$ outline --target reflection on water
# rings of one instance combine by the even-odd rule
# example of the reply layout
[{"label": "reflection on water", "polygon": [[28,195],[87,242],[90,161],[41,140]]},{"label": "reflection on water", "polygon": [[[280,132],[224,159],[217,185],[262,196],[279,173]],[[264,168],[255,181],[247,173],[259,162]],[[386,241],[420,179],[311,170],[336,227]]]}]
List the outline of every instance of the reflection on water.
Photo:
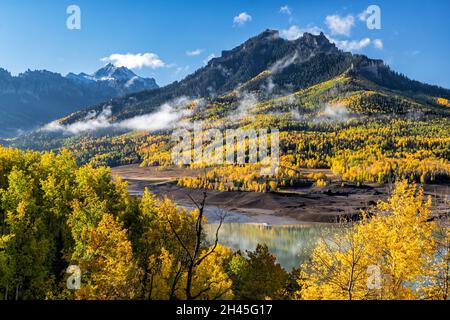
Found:
[{"label": "reflection on water", "polygon": [[[292,268],[297,267],[308,258],[311,250],[316,242],[329,229],[322,226],[303,225],[287,226],[266,226],[258,224],[227,223],[222,226],[219,235],[219,243],[229,247],[235,250],[240,250],[244,252],[248,250],[254,251],[258,243],[267,245],[271,253],[276,255],[278,261],[286,270],[291,271]],[[208,224],[204,226],[207,233],[207,238],[211,243],[214,239],[215,233],[217,229],[217,224]]]}]

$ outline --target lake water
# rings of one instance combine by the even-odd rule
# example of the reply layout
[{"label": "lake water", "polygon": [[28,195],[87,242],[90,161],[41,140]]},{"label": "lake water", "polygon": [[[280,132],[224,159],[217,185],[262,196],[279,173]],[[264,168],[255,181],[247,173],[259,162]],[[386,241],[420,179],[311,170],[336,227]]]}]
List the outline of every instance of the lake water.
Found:
[{"label": "lake water", "polygon": [[[328,227],[313,225],[279,225],[267,226],[259,224],[245,223],[224,223],[219,232],[219,243],[235,250],[240,250],[244,252],[247,250],[255,251],[257,244],[266,244],[272,254],[276,256],[279,263],[288,271],[298,267],[301,263],[306,261],[317,240],[324,236],[331,229]],[[206,224],[205,228],[207,235],[207,239],[211,242],[213,241],[218,224]]]},{"label": "lake water", "polygon": [[[270,252],[277,257],[277,262],[288,271],[299,267],[299,265],[307,260],[318,239],[329,234],[332,229],[329,225],[319,225],[315,224],[301,225],[295,219],[268,214],[249,214],[220,210],[214,207],[205,207],[205,215],[208,221],[205,225],[205,229],[208,241],[212,243],[215,239],[215,234],[221,217],[225,217],[219,233],[219,243],[231,248],[236,251],[239,250],[244,253],[248,250],[253,252],[256,248],[257,244],[266,244]],[[188,210],[194,210],[192,206],[184,204],[177,204]]]}]

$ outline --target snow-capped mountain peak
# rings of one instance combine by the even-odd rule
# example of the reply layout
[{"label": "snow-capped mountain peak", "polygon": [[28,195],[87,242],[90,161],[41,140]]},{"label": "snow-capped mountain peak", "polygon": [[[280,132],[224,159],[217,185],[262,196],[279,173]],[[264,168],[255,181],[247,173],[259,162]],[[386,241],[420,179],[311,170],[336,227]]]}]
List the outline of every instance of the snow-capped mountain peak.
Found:
[{"label": "snow-capped mountain peak", "polygon": [[79,74],[69,73],[66,77],[71,80],[80,83],[88,83],[97,82],[123,91],[123,93],[129,93],[149,89],[153,89],[158,88],[158,86],[153,78],[142,78],[126,67],[118,67],[110,63],[109,63],[92,74],[80,73]]},{"label": "snow-capped mountain peak", "polygon": [[137,77],[137,75],[132,71],[125,67],[117,67],[110,63],[104,67],[95,72],[92,76],[94,79],[99,80],[109,80],[124,81],[128,81],[133,78]]}]

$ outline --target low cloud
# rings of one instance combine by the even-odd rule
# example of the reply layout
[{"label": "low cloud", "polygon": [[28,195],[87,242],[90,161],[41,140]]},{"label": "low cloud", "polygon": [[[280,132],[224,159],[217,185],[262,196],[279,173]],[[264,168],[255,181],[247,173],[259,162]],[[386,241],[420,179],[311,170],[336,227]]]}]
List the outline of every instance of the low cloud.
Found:
[{"label": "low cloud", "polygon": [[276,87],[276,85],[273,81],[273,79],[272,77],[268,77],[265,83],[260,86],[260,89],[262,93],[266,96],[268,96],[272,95],[273,92]]},{"label": "low cloud", "polygon": [[304,32],[297,26],[295,24],[287,29],[281,30],[280,35],[283,38],[290,41],[296,40],[302,36]]},{"label": "low cloud", "polygon": [[[364,38],[360,40],[338,40],[331,36],[327,34],[324,35],[340,49],[346,51],[354,52],[355,51],[361,50],[372,44],[375,49],[382,50],[384,46],[384,42],[380,39],[376,39]],[[285,39],[291,41],[297,40],[298,38],[302,37],[305,32],[315,35],[319,35],[323,30],[316,26],[311,26],[305,29],[303,29],[296,25],[294,25],[286,29],[280,31],[280,36]]]},{"label": "low cloud", "polygon": [[330,30],[332,35],[342,35],[349,36],[352,28],[355,24],[355,20],[353,16],[351,15],[347,15],[346,17],[342,17],[338,15],[330,15],[325,18],[325,22],[328,27]]},{"label": "low cloud", "polygon": [[238,108],[238,112],[243,115],[248,114],[248,113],[258,102],[257,96],[252,93],[246,92],[245,92],[240,95],[241,99]]},{"label": "low cloud", "polygon": [[134,54],[129,53],[125,54],[111,54],[110,56],[100,59],[104,62],[109,62],[113,64],[118,67],[125,67],[131,69],[139,69],[144,67],[148,67],[154,69],[165,67],[166,65],[156,54],[152,53],[148,53],[140,54],[142,53]]},{"label": "low cloud", "polygon": [[214,58],[216,58],[216,55],[213,53],[209,55],[203,60],[203,64],[205,65],[209,64],[207,63]]},{"label": "low cloud", "polygon": [[364,38],[360,40],[338,40],[330,39],[331,41],[335,43],[337,47],[345,51],[355,51],[360,50],[366,47],[372,43],[370,42],[372,42],[370,38]]},{"label": "low cloud", "polygon": [[191,100],[185,97],[183,97],[174,101],[163,104],[157,112],[149,114],[134,117],[130,119],[126,119],[114,125],[118,127],[118,128],[130,130],[139,130],[154,131],[166,129],[173,127],[179,119],[189,114],[189,111],[185,110],[179,110],[180,106],[186,106]]},{"label": "low cloud", "polygon": [[50,123],[43,127],[43,131],[54,132],[64,132],[70,134],[79,134],[83,132],[94,131],[107,128],[111,126],[110,120],[109,120],[112,114],[111,106],[107,106],[98,114],[94,111],[90,111],[82,121],[78,121],[71,124],[63,125],[56,121]]},{"label": "low cloud", "polygon": [[235,112],[232,113],[229,117],[231,121],[236,121],[241,119],[250,114],[252,109],[257,105],[259,101],[255,94],[246,91],[244,92],[239,92],[238,95],[239,100],[238,102],[238,106]]},{"label": "low cloud", "polygon": [[301,29],[298,25],[294,25],[286,29],[284,29],[280,31],[280,36],[285,39],[291,41],[297,40],[299,38],[306,32],[307,32],[314,35],[319,35],[322,30],[318,27],[316,26],[312,26],[305,29]]},{"label": "low cloud", "polygon": [[233,25],[241,26],[247,23],[248,22],[252,21],[252,16],[245,12],[243,12],[233,18]]},{"label": "low cloud", "polygon": [[292,109],[291,112],[291,116],[293,120],[299,121],[303,121],[307,119],[303,113],[302,115],[298,109]]},{"label": "low cloud", "polygon": [[43,127],[42,130],[52,132],[62,132],[68,134],[79,134],[87,132],[91,132],[103,129],[140,130],[154,131],[168,129],[174,127],[181,118],[187,116],[191,113],[186,107],[192,100],[186,97],[182,97],[163,104],[156,112],[138,116],[117,122],[111,122],[112,111],[111,106],[107,106],[98,114],[94,111],[89,112],[83,120],[70,124],[64,125],[57,122],[53,122]]},{"label": "low cloud", "polygon": [[269,69],[272,73],[277,73],[281,71],[295,62],[295,61],[298,57],[298,55],[297,50],[295,53],[289,56],[283,58],[275,62]]},{"label": "low cloud", "polygon": [[341,104],[327,104],[318,114],[316,120],[320,122],[321,121],[331,121],[344,122],[348,120],[350,116],[350,113],[346,106],[345,106]]},{"label": "low cloud", "polygon": [[345,105],[339,103],[335,104],[327,104],[316,112],[306,114],[302,113],[297,109],[291,109],[290,114],[293,120],[298,121],[310,121],[316,123],[326,123],[341,122],[345,122],[352,118],[351,113]]}]

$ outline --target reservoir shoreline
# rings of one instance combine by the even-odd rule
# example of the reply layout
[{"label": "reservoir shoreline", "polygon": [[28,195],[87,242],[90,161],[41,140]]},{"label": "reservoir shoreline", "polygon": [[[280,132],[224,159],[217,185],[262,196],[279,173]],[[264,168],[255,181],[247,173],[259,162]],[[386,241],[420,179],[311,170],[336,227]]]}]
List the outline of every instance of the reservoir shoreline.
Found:
[{"label": "reservoir shoreline", "polygon": [[[263,193],[236,191],[222,191],[208,190],[206,202],[208,219],[212,223],[217,220],[213,219],[213,210],[227,212],[228,217],[225,222],[236,223],[249,223],[275,225],[297,225],[332,224],[342,221],[342,218],[357,220],[361,211],[371,208],[380,200],[386,200],[389,196],[391,186],[384,184],[367,184],[359,186],[351,183],[342,183],[336,181],[325,187],[310,186],[301,188],[288,188],[275,192]],[[202,198],[202,190],[185,188],[177,185],[176,180],[183,175],[197,175],[199,170],[171,169],[164,169],[152,167],[139,167],[138,164],[112,168],[112,175],[128,182],[130,195],[141,196],[146,188],[160,198],[167,196],[182,207],[193,208],[193,204],[190,198],[198,199]],[[436,216],[449,213],[450,187],[442,185],[428,185],[423,185],[426,196],[430,195],[433,199],[433,213]]]}]

